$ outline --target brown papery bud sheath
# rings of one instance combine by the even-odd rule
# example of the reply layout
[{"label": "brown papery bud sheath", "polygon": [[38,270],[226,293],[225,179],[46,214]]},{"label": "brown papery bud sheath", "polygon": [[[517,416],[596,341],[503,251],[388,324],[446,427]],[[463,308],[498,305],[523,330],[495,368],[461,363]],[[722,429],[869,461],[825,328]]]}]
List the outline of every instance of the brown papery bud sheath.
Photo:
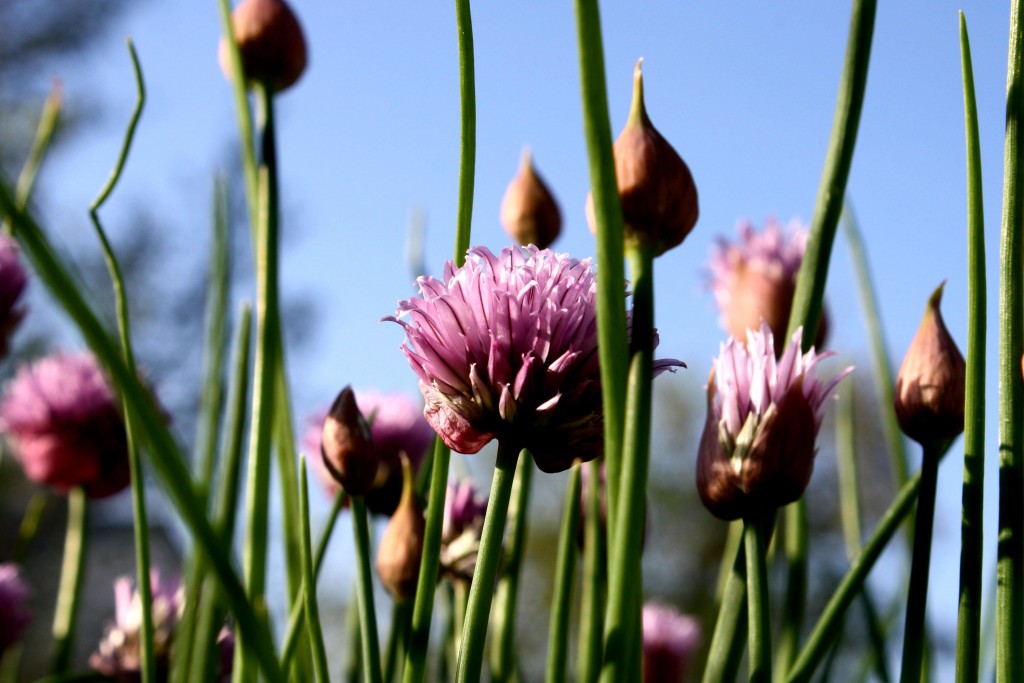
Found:
[{"label": "brown papery bud sheath", "polygon": [[[266,82],[274,92],[286,89],[295,83],[304,72],[307,62],[307,49],[302,29],[293,11],[283,0],[242,0],[232,13],[233,30],[239,47],[244,74],[248,83]],[[219,62],[224,73],[230,79],[231,73],[227,42],[222,38],[219,47]]]},{"label": "brown papery bud sheath", "polygon": [[402,455],[403,486],[402,497],[397,508],[391,518],[380,543],[376,563],[377,572],[382,584],[398,602],[407,601],[415,595],[423,550],[423,540],[425,532],[425,523],[423,509],[414,490],[412,470],[408,459]]},{"label": "brown papery bud sheath", "polygon": [[562,222],[560,210],[550,190],[534,168],[529,149],[523,151],[519,168],[517,174],[509,184],[503,199],[500,211],[501,222],[509,236],[523,247],[532,244],[541,249],[547,248],[559,235]]},{"label": "brown papery bud sheath", "polygon": [[351,387],[346,386],[339,394],[332,405],[324,422],[321,443],[324,464],[329,473],[350,496],[363,496],[371,489],[375,481],[379,464],[368,424],[359,410]]},{"label": "brown papery bud sheath", "polygon": [[902,430],[911,438],[925,446],[941,447],[963,432],[965,403],[965,361],[945,325],[939,311],[944,283],[932,294],[917,332],[908,349],[900,368],[895,387],[895,410]]},{"label": "brown papery bud sheath", "polygon": [[[613,147],[617,180],[624,223],[626,244],[646,244],[653,247],[655,255],[659,255],[681,243],[694,227],[699,213],[696,187],[689,168],[676,151],[653,126],[646,112],[643,97],[642,58],[635,67],[633,98],[629,118]],[[591,193],[587,198],[586,213],[591,231],[596,234],[596,223],[593,207],[593,198]]]}]

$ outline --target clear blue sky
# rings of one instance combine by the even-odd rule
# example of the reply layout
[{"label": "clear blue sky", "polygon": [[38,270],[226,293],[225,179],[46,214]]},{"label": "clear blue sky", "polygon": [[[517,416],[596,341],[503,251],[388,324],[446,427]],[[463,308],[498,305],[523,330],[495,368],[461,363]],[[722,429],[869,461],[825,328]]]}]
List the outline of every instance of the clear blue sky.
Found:
[{"label": "clear blue sky", "polygon": [[[298,85],[279,99],[281,159],[289,245],[281,265],[284,289],[317,299],[318,323],[308,353],[291,361],[299,415],[328,400],[343,383],[415,391],[415,381],[397,348],[402,336],[397,326],[376,322],[412,291],[402,248],[411,211],[423,210],[427,221],[426,263],[435,274],[451,255],[456,202],[459,124],[457,54],[453,3],[312,2],[294,2],[310,46],[310,68]],[[699,393],[722,337],[710,294],[703,288],[701,271],[716,235],[733,235],[737,219],[810,218],[831,125],[850,9],[844,2],[720,3],[604,3],[604,35],[612,126],[617,134],[628,112],[631,69],[638,56],[645,58],[647,109],[655,124],[688,162],[698,185],[702,216],[687,242],[657,262],[657,317],[664,355],[684,359],[691,368],[667,380]],[[894,362],[898,362],[916,327],[927,296],[940,281],[948,279],[944,310],[954,338],[966,344],[966,307],[964,127],[956,3],[885,3],[879,8],[865,107],[848,190],[866,237]],[[95,132],[55,157],[44,178],[47,214],[69,231],[86,229],[85,208],[110,169],[134,98],[129,63],[119,34],[130,34],[136,42],[149,86],[149,99],[125,177],[104,216],[116,237],[133,202],[146,201],[176,232],[175,247],[190,250],[207,239],[209,180],[235,134],[233,101],[215,60],[219,28],[216,2],[153,0],[127,12],[105,45],[84,60],[58,67],[70,108],[89,92],[104,114]],[[582,210],[588,186],[571,3],[477,3],[475,13],[478,137],[473,243],[497,248],[507,242],[498,221],[498,205],[524,145],[532,147],[537,165],[560,200],[566,225],[556,248],[581,257],[594,253]],[[995,388],[996,294],[1008,3],[964,3],[971,33],[981,127],[990,276],[990,390]],[[830,348],[863,357],[866,347],[846,249],[838,241],[827,295],[833,322]],[[958,447],[943,468],[937,531],[957,547],[960,472]],[[933,596],[951,595],[957,581],[955,562],[935,566]],[[995,431],[989,429],[989,483],[995,483]]]}]

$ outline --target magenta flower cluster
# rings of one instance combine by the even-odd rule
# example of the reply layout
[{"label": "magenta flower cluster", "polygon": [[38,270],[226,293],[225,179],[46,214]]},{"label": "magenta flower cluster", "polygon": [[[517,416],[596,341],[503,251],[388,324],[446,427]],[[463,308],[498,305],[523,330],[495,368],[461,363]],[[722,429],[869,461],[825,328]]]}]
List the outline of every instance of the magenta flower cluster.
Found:
[{"label": "magenta flower cluster", "polygon": [[0,429],[5,435],[16,459],[20,461],[28,479],[63,492],[77,486],[82,486],[90,497],[104,497],[121,491],[130,481],[126,436],[123,421],[112,390],[94,357],[87,353],[57,353],[20,368],[0,399]]},{"label": "magenta flower cluster", "polygon": [[19,249],[14,239],[7,235],[0,235],[0,358],[6,357],[8,349],[8,338],[24,317],[24,311],[19,303],[27,283],[27,274],[20,261],[19,254]]},{"label": "magenta flower cluster", "polygon": [[646,603],[642,610],[643,663],[643,683],[682,683],[700,639],[700,628],[697,620],[690,616],[682,614],[672,607],[655,603]]},{"label": "magenta flower cluster", "polygon": [[31,614],[28,609],[28,604],[31,594],[28,584],[24,580],[19,565],[12,563],[1,563],[0,568],[0,658],[7,648],[20,640],[25,629],[31,621]]}]

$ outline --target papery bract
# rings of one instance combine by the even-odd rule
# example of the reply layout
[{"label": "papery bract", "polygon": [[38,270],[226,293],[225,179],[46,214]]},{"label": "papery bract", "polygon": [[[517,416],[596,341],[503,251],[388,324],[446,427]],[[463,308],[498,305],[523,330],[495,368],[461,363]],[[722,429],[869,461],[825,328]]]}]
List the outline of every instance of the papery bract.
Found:
[{"label": "papery bract", "polygon": [[817,362],[831,354],[818,355],[813,348],[805,354],[801,353],[802,328],[796,331],[780,358],[776,361],[772,332],[763,322],[759,331],[748,330],[746,347],[732,337],[722,346],[708,382],[708,414],[699,448],[697,467],[697,488],[705,507],[715,515],[726,520],[736,519],[759,507],[779,507],[797,500],[805,491],[813,469],[816,437],[821,425],[825,405],[837,384],[853,368],[848,368],[826,382],[817,377]]},{"label": "papery bract", "polygon": [[28,479],[40,484],[47,484],[62,493],[81,485],[90,497],[99,498],[118,492],[128,485],[130,478],[125,428],[114,394],[93,356],[87,353],[68,354],[57,353],[20,368],[15,377],[7,386],[0,404],[0,429],[6,436],[16,459],[21,463]]}]

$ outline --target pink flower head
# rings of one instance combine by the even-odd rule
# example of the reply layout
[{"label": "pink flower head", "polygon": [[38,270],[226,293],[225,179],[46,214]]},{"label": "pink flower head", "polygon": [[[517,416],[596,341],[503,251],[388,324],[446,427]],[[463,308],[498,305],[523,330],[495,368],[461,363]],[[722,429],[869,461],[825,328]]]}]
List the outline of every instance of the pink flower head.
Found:
[{"label": "pink flower head", "polygon": [[19,251],[16,241],[8,235],[0,235],[0,358],[5,357],[8,351],[7,340],[24,316],[24,309],[18,304],[27,283],[27,274],[19,259]]},{"label": "pink flower head", "polygon": [[[589,259],[580,260],[534,247],[505,247],[497,257],[485,247],[470,248],[463,267],[447,262],[442,280],[422,276],[417,281],[421,295],[399,302],[397,314],[384,319],[402,324],[408,339],[401,347],[417,376],[426,403],[424,413],[429,423],[448,446],[459,453],[474,454],[494,438],[530,450],[539,469],[546,472],[565,471],[575,459],[591,460],[600,454],[604,440],[595,307],[596,281]],[[659,370],[678,361],[669,361],[655,364]]]},{"label": "pink flower head", "polygon": [[479,546],[487,505],[487,499],[479,493],[471,478],[458,481],[450,481],[445,499],[440,556],[441,569],[444,575],[456,580],[471,581],[475,568]]},{"label": "pink flower head", "polygon": [[0,431],[4,432],[15,456],[21,463],[28,478],[36,483],[48,485],[63,493],[75,486],[82,486],[89,496],[96,498],[112,495],[126,487],[130,479],[125,428],[111,388],[93,356],[87,353],[65,354],[57,353],[20,368],[0,401]]},{"label": "pink flower head", "polygon": [[[797,220],[792,221],[786,234],[775,218],[768,218],[761,233],[747,220],[738,225],[739,238],[734,244],[720,237],[711,254],[708,271],[709,284],[721,314],[721,323],[728,333],[739,340],[745,338],[747,329],[759,329],[762,318],[768,324],[777,340],[784,340],[796,284],[796,279],[802,262],[807,240],[807,229]],[[824,317],[816,340],[819,345],[824,339],[825,322]]]},{"label": "pink flower head", "polygon": [[822,422],[825,404],[840,380],[853,370],[849,367],[827,382],[818,379],[816,366],[819,360],[833,354],[817,354],[813,348],[801,355],[802,328],[797,330],[780,358],[776,361],[772,332],[764,321],[759,331],[748,330],[746,346],[731,338],[723,345],[713,367],[708,385],[708,415],[700,445],[697,467],[697,486],[702,500],[710,512],[723,519],[736,519],[757,506],[778,507],[797,500],[804,492],[812,473],[816,438]]},{"label": "pink flower head", "polygon": [[[108,625],[96,651],[90,657],[89,664],[92,668],[119,681],[136,681],[140,678],[142,611],[141,598],[131,577],[123,576],[114,582],[115,610],[114,621]],[[158,571],[153,568],[150,577],[153,600],[152,607],[154,630],[154,652],[158,670],[166,673],[175,630],[184,608],[183,590],[179,580],[163,580]]]},{"label": "pink flower head", "polygon": [[31,614],[28,610],[28,602],[30,598],[31,592],[21,573],[19,566],[13,563],[2,563],[0,567],[0,657],[9,646],[20,640],[25,629],[31,620]]},{"label": "pink flower head", "polygon": [[[389,515],[393,513],[401,496],[402,478],[400,454],[404,452],[409,459],[414,471],[418,470],[434,438],[434,433],[416,402],[403,393],[383,393],[372,391],[355,391],[355,398],[360,411],[370,424],[370,430],[376,454],[380,461],[374,486],[366,495],[366,502],[369,509],[379,514]],[[313,465],[314,470],[331,496],[337,495],[340,486],[323,465],[321,443],[323,424],[328,412],[326,408],[315,412],[306,422],[302,448]]]},{"label": "pink flower head", "polygon": [[672,607],[653,603],[643,605],[642,614],[643,663],[643,683],[681,683],[684,679],[691,659],[700,639],[700,628],[695,618],[680,613]]}]

